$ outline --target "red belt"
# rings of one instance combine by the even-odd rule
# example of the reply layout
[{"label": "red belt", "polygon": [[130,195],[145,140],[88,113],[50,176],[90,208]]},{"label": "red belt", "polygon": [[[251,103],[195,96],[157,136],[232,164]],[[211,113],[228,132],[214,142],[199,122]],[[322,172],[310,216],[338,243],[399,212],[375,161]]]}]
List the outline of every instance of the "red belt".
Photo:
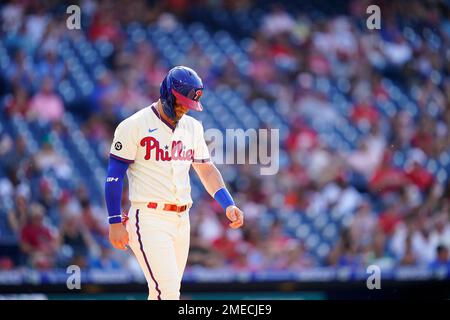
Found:
[{"label": "red belt", "polygon": [[[178,212],[176,213],[184,212],[187,208],[188,206],[186,205],[180,206],[173,204],[164,204],[164,206],[162,209],[162,210],[169,211]],[[153,202],[149,202],[147,205],[148,208],[155,209],[158,207],[158,203]]]}]

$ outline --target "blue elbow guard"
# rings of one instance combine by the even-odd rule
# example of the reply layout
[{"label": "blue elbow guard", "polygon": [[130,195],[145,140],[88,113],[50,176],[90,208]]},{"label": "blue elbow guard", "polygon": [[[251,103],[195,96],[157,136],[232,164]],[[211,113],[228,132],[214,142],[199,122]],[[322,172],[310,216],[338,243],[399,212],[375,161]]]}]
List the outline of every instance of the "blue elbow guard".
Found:
[{"label": "blue elbow guard", "polygon": [[231,205],[235,205],[235,203],[233,199],[227,189],[225,187],[220,189],[214,194],[214,199],[219,203],[224,210],[226,210],[227,207]]}]

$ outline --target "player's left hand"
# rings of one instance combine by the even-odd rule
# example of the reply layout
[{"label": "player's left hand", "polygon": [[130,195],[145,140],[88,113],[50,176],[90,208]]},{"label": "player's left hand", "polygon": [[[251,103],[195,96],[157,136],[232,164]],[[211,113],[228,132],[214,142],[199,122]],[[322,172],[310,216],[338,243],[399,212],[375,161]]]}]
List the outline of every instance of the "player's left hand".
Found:
[{"label": "player's left hand", "polygon": [[232,221],[229,225],[231,228],[236,229],[240,227],[244,224],[244,216],[243,212],[236,206],[232,205],[227,207],[226,211],[226,215],[230,221]]}]

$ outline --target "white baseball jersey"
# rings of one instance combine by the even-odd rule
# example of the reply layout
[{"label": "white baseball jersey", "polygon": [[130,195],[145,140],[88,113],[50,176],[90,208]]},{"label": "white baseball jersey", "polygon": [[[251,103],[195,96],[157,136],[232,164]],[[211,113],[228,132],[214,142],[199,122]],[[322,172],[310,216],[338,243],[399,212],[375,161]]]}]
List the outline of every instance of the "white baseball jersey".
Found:
[{"label": "white baseball jersey", "polygon": [[131,203],[152,202],[167,203],[181,205],[192,204],[189,170],[193,161],[200,162],[209,162],[209,151],[204,139],[202,123],[187,115],[182,116],[175,128],[161,117],[157,109],[157,102],[150,106],[143,109],[121,122],[116,129],[110,152],[111,156],[130,164],[127,173],[130,188],[129,195]]}]

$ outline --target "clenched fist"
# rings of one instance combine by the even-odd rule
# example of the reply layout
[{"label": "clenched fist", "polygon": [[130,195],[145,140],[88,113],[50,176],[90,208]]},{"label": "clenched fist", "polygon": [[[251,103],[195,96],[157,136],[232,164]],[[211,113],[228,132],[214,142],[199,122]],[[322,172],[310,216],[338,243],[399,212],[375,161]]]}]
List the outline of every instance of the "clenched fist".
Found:
[{"label": "clenched fist", "polygon": [[229,225],[231,228],[236,229],[240,227],[244,224],[244,215],[242,211],[237,207],[233,205],[227,207],[226,211],[226,215],[230,221],[232,221]]},{"label": "clenched fist", "polygon": [[115,223],[117,224],[113,224],[109,225],[109,238],[110,242],[114,248],[122,250],[127,250],[126,245],[127,245],[129,240],[127,231],[125,225],[121,223]]}]

